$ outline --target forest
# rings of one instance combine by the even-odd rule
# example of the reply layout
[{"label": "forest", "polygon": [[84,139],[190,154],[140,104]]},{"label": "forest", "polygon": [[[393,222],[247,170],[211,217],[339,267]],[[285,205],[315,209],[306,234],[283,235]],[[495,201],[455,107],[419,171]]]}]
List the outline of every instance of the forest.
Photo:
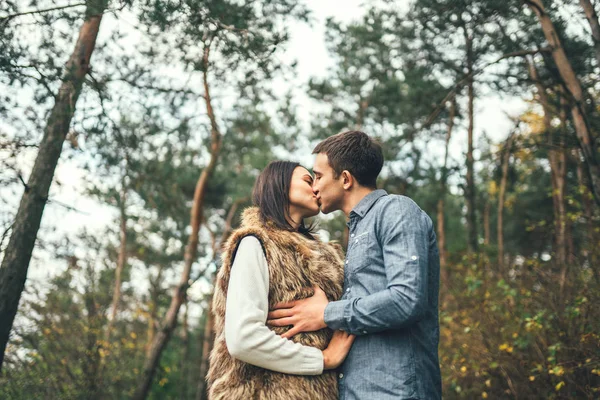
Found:
[{"label": "forest", "polygon": [[[223,242],[239,224],[241,212],[251,204],[252,185],[260,172],[271,160],[288,159],[312,166],[312,147],[322,139],[345,130],[361,130],[377,138],[383,145],[386,160],[377,187],[412,198],[434,221],[440,253],[440,363],[445,399],[600,399],[600,214],[600,6],[596,0],[368,0],[356,5],[356,14],[325,14],[317,3],[344,8],[334,2],[269,0],[0,0],[0,347],[0,399],[205,399],[208,358],[214,338],[209,306]],[[347,227],[343,213],[316,216],[322,236],[345,246]],[[323,60],[309,38],[297,35],[315,30],[327,56]],[[509,112],[502,105],[519,104],[519,112]]]}]

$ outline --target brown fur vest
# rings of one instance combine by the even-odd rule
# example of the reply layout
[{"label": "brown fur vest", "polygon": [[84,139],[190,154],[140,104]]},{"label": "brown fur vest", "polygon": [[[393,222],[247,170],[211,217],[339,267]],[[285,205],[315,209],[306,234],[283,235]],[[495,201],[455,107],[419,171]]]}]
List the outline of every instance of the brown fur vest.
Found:
[{"label": "brown fur vest", "polygon": [[[257,237],[262,243],[269,269],[269,307],[273,307],[276,303],[306,298],[314,294],[313,285],[318,285],[327,295],[330,300],[337,300],[342,296],[343,264],[340,247],[315,240],[311,240],[300,234],[279,229],[270,224],[265,225],[260,221],[258,209],[253,207],[245,210],[242,219],[242,226],[231,235],[224,248],[221,267],[217,276],[212,306],[212,311],[214,316],[215,338],[214,346],[210,356],[210,366],[207,378],[209,390],[209,398],[213,400],[262,399],[293,400],[298,399],[325,399],[338,400],[337,379],[333,371],[326,371],[320,376],[304,376],[284,374],[265,369],[242,362],[231,357],[226,347],[224,329],[226,297],[232,262],[241,239],[249,235]],[[326,348],[333,332],[327,328],[316,332],[301,333],[292,337],[293,341],[322,350]],[[271,327],[278,335],[286,332],[291,327]]]}]

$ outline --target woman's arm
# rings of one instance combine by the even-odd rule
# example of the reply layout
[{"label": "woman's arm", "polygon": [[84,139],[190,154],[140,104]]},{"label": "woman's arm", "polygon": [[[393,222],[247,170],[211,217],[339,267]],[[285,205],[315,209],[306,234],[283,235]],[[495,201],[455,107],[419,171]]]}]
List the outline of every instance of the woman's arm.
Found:
[{"label": "woman's arm", "polygon": [[302,375],[317,375],[323,372],[324,364],[323,353],[319,349],[302,345],[281,337],[267,327],[269,278],[267,261],[265,257],[260,243],[256,237],[248,236],[241,241],[232,266],[228,288],[225,319],[225,338],[228,350],[232,357],[253,365],[283,373]]}]

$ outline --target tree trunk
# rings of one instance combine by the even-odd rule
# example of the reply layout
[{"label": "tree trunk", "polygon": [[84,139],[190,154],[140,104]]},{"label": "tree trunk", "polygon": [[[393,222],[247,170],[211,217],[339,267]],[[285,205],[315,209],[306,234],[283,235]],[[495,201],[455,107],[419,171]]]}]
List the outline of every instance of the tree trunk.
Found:
[{"label": "tree trunk", "polygon": [[586,242],[583,247],[583,255],[592,269],[598,283],[600,283],[600,277],[598,267],[600,261],[599,256],[600,242],[596,239],[597,235],[595,231],[594,216],[592,197],[586,181],[587,177],[584,171],[585,167],[582,160],[582,156],[579,149],[574,155],[577,167],[577,175],[579,188],[578,192],[580,193],[584,213],[586,221]]},{"label": "tree trunk", "polygon": [[491,202],[489,196],[485,204],[483,219],[484,229],[484,245],[489,246],[491,242],[491,233],[490,222]]},{"label": "tree trunk", "polygon": [[115,281],[111,306],[110,318],[106,329],[105,338],[107,343],[109,342],[112,329],[116,320],[121,293],[121,280],[122,272],[127,261],[127,233],[126,229],[127,221],[126,211],[127,191],[125,185],[125,179],[123,181],[122,189],[119,203],[120,215],[120,242],[118,258],[115,273]]},{"label": "tree trunk", "polygon": [[189,327],[188,323],[189,315],[189,302],[186,296],[184,304],[185,310],[183,315],[183,319],[181,335],[182,344],[181,349],[182,353],[180,357],[180,389],[179,399],[187,399],[189,390],[188,374],[190,361],[189,336]]},{"label": "tree trunk", "polygon": [[464,28],[467,52],[466,56],[468,79],[467,83],[468,101],[468,146],[466,158],[466,184],[465,189],[467,213],[466,220],[467,220],[468,250],[471,253],[476,252],[478,248],[477,226],[476,217],[476,198],[474,176],[474,159],[473,152],[474,148],[473,144],[474,126],[474,101],[473,54],[473,38],[467,32],[466,28]]},{"label": "tree trunk", "polygon": [[150,389],[155,371],[159,363],[162,352],[170,339],[177,322],[177,317],[188,288],[192,266],[196,258],[199,239],[199,230],[203,217],[204,200],[209,179],[216,167],[222,141],[222,137],[218,127],[212,106],[207,76],[209,63],[208,62],[211,42],[205,44],[203,60],[204,65],[203,78],[207,111],[211,125],[211,156],[208,165],[203,169],[196,186],[191,213],[190,223],[192,230],[185,252],[184,261],[184,266],[179,283],[174,291],[170,306],[160,326],[160,330],[156,334],[150,348],[149,355],[144,364],[142,378],[133,397],[136,400],[145,399]]},{"label": "tree trunk", "polygon": [[[108,322],[104,334],[104,345],[108,348],[110,348],[110,339],[116,318],[118,309],[118,305],[121,295],[121,275],[127,260],[126,253],[126,228],[127,218],[125,210],[126,210],[127,193],[125,183],[125,178],[123,175],[122,182],[122,187],[119,201],[120,219],[120,241],[118,258],[115,273],[115,282],[113,292],[113,296],[110,308],[111,309]],[[105,358],[102,358],[97,379],[101,384],[102,382],[105,368]]]},{"label": "tree trunk", "polygon": [[497,226],[498,258],[498,263],[499,269],[503,274],[505,270],[504,265],[504,246],[503,223],[503,213],[506,187],[507,183],[509,162],[511,154],[511,149],[515,132],[513,131],[509,136],[504,146],[502,158],[502,174],[499,191],[498,200]]},{"label": "tree trunk", "polygon": [[600,68],[600,25],[597,14],[594,8],[594,6],[590,0],[580,0],[580,3],[584,11],[590,25],[592,33],[592,37],[594,45],[596,58],[597,62],[597,67]]},{"label": "tree trunk", "polygon": [[364,124],[364,118],[365,112],[368,106],[368,100],[361,99],[358,105],[357,117],[356,124],[356,128],[357,130],[361,130]]},{"label": "tree trunk", "polygon": [[83,365],[83,373],[86,395],[90,400],[100,399],[102,386],[99,383],[98,376],[102,361],[99,352],[99,334],[101,330],[103,320],[98,314],[98,305],[95,299],[95,277],[92,268],[88,267],[88,282],[86,286],[86,291],[84,295],[84,302],[87,313],[87,323],[88,329],[84,332],[85,337],[86,349],[85,355],[86,361]]},{"label": "tree trunk", "polygon": [[554,168],[556,172],[554,178],[553,189],[556,187],[554,197],[556,198],[557,210],[558,231],[557,235],[558,263],[560,267],[560,300],[561,304],[564,294],[564,289],[566,284],[568,271],[567,266],[567,249],[569,242],[567,235],[570,230],[566,213],[566,171],[567,167],[566,152],[564,145],[565,138],[568,134],[567,119],[568,101],[566,97],[566,89],[560,90],[560,109],[559,116],[561,123],[561,129],[562,133],[559,147],[554,149],[551,153],[554,159],[551,164],[556,164]]},{"label": "tree trunk", "polygon": [[149,309],[149,314],[146,343],[145,348],[146,358],[150,357],[151,348],[154,338],[156,329],[158,305],[163,274],[163,265],[159,265],[156,277],[154,280],[150,279],[150,299],[148,307]]},{"label": "tree trunk", "polygon": [[[208,397],[206,382],[206,378],[209,366],[210,356],[214,342],[214,328],[213,315],[211,309],[213,293],[211,293],[207,299],[208,305],[205,311],[207,313],[205,321],[203,336],[203,344],[202,357],[200,367],[199,379],[196,396],[196,400],[206,400]],[[214,286],[214,280],[213,282],[213,288]]]},{"label": "tree trunk", "polygon": [[593,192],[595,200],[600,206],[600,158],[597,153],[595,139],[590,131],[585,105],[584,92],[578,79],[565,53],[557,33],[550,18],[546,12],[541,0],[523,0],[537,15],[546,39],[553,49],[552,56],[561,77],[573,99],[573,103],[571,109],[571,114],[581,149],[585,157],[591,182],[592,194]]},{"label": "tree trunk", "polygon": [[79,34],[74,50],[66,64],[61,86],[55,98],[55,104],[52,108],[29,180],[25,188],[13,226],[12,232],[0,270],[0,371],[3,363],[4,353],[26,279],[29,264],[54,174],[75,109],[76,103],[81,91],[85,76],[88,72],[103,13],[107,6],[107,0],[88,0],[85,19],[80,29]]},{"label": "tree trunk", "polygon": [[445,149],[444,160],[441,173],[440,184],[440,196],[437,205],[437,235],[440,258],[440,265],[442,282],[442,286],[447,285],[449,276],[448,269],[445,227],[445,198],[447,189],[446,185],[447,183],[448,171],[447,164],[449,149],[449,144],[453,130],[455,113],[456,111],[456,102],[453,98],[449,110],[449,118],[445,142]]},{"label": "tree trunk", "polygon": [[541,82],[533,59],[527,57],[527,62],[530,76],[536,87],[540,103],[543,109],[544,115],[544,129],[547,136],[548,158],[550,166],[554,215],[555,252],[557,262],[561,270],[561,293],[564,286],[564,277],[566,272],[567,256],[567,223],[565,198],[566,188],[566,153],[564,147],[564,138],[566,134],[566,116],[564,112],[566,99],[561,94],[561,128],[563,133],[559,144],[555,143],[554,138],[555,131],[552,128],[551,119],[552,114],[550,104],[546,93],[546,89]]}]

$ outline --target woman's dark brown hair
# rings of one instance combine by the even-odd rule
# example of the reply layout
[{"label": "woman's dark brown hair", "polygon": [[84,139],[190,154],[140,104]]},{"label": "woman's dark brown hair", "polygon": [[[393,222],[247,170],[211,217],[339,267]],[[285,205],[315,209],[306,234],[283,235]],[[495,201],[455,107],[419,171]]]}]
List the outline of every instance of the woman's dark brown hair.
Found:
[{"label": "woman's dark brown hair", "polygon": [[[290,203],[289,194],[291,185],[291,181],[294,170],[301,165],[299,163],[288,161],[273,161],[267,165],[258,177],[254,185],[252,200],[255,206],[259,208],[261,218],[264,224],[268,221],[272,222],[275,226],[281,229],[291,231],[296,231],[289,221],[291,219],[289,209]],[[314,238],[314,225],[306,226],[302,220],[298,231],[310,238]]]}]

